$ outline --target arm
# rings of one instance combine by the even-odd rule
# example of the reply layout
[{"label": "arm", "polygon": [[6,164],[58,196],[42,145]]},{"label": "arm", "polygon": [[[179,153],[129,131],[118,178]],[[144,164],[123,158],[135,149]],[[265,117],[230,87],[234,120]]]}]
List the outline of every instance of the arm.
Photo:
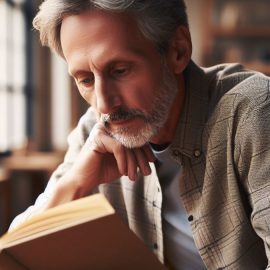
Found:
[{"label": "arm", "polygon": [[108,183],[118,178],[123,175],[128,175],[131,180],[136,180],[137,176],[137,167],[139,167],[142,174],[147,175],[151,173],[149,162],[154,160],[154,157],[148,146],[145,146],[140,149],[126,149],[120,144],[107,134],[102,125],[96,122],[94,113],[90,108],[79,122],[78,126],[73,130],[68,139],[69,147],[63,162],[52,175],[45,190],[37,199],[34,205],[29,207],[26,211],[14,219],[10,227],[10,230],[30,217],[47,209],[55,206],[90,194],[96,186],[102,183]]},{"label": "arm", "polygon": [[128,176],[131,180],[136,181],[138,177],[137,172],[138,167],[142,175],[148,175],[152,172],[148,163],[154,161],[154,157],[148,145],[137,149],[127,149],[117,141],[109,135],[101,124],[97,122],[90,133],[90,135],[81,149],[76,159],[67,173],[64,174],[60,181],[58,181],[52,194],[45,207],[45,209],[76,199],[86,196],[96,187],[100,184],[109,183],[124,175]]},{"label": "arm", "polygon": [[270,113],[269,86],[269,82],[266,86],[267,92],[263,90],[255,93],[257,99],[250,104],[249,108],[245,113],[245,118],[242,123],[238,133],[238,139],[237,148],[239,159],[238,166],[241,180],[249,197],[248,198],[252,209],[251,218],[252,225],[255,231],[264,242],[268,263],[270,266],[270,184]]}]

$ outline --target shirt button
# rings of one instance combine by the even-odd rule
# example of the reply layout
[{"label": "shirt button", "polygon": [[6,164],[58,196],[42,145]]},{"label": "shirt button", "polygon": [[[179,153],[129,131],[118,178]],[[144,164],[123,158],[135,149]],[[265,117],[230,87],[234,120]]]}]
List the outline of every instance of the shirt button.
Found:
[{"label": "shirt button", "polygon": [[201,151],[197,149],[194,151],[194,156],[197,157],[199,157],[201,155]]},{"label": "shirt button", "polygon": [[192,222],[194,218],[193,215],[191,215],[188,217],[188,221],[191,222]]}]

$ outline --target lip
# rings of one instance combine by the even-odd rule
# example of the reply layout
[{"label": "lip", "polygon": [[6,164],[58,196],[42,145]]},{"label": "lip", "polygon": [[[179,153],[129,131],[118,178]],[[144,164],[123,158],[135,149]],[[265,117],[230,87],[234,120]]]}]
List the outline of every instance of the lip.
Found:
[{"label": "lip", "polygon": [[121,126],[126,125],[133,121],[135,119],[133,118],[125,120],[123,120],[113,121],[108,124],[110,125],[117,126]]}]

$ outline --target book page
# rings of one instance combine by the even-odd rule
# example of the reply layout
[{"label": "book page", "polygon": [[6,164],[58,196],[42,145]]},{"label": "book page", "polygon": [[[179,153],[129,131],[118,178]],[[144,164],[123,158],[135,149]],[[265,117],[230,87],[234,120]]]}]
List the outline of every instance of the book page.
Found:
[{"label": "book page", "polygon": [[106,199],[101,193],[93,195],[60,205],[54,208],[48,210],[31,218],[11,231],[5,234],[0,240],[0,251],[3,247],[5,248],[19,243],[25,241],[60,230],[91,220],[99,218],[108,215],[113,214],[115,211],[114,210]]}]

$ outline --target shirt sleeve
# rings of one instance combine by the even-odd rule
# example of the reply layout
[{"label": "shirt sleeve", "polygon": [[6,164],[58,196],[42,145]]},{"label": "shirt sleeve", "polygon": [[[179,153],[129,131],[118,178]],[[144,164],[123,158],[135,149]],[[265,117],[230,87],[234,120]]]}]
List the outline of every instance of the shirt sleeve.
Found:
[{"label": "shirt sleeve", "polygon": [[44,192],[39,195],[34,204],[30,206],[22,213],[15,218],[10,225],[9,230],[11,230],[40,211],[48,199],[52,194],[56,184],[66,172],[70,169],[77,157],[89,134],[96,121],[95,113],[90,107],[85,114],[81,118],[77,126],[69,135],[67,140],[68,142],[68,149],[65,155],[63,162],[58,167],[52,174]]},{"label": "shirt sleeve", "polygon": [[269,89],[266,91],[255,91],[256,95],[256,98],[252,100],[248,111],[246,111],[245,118],[241,125],[238,135],[238,144],[236,145],[239,156],[238,167],[241,181],[247,193],[249,202],[251,207],[251,214],[250,218],[252,226],[257,234],[264,242],[265,249],[268,260],[268,265],[270,265],[270,102],[269,93],[270,89],[269,84],[269,78],[253,84],[255,89],[257,85],[264,85],[263,89]]}]

